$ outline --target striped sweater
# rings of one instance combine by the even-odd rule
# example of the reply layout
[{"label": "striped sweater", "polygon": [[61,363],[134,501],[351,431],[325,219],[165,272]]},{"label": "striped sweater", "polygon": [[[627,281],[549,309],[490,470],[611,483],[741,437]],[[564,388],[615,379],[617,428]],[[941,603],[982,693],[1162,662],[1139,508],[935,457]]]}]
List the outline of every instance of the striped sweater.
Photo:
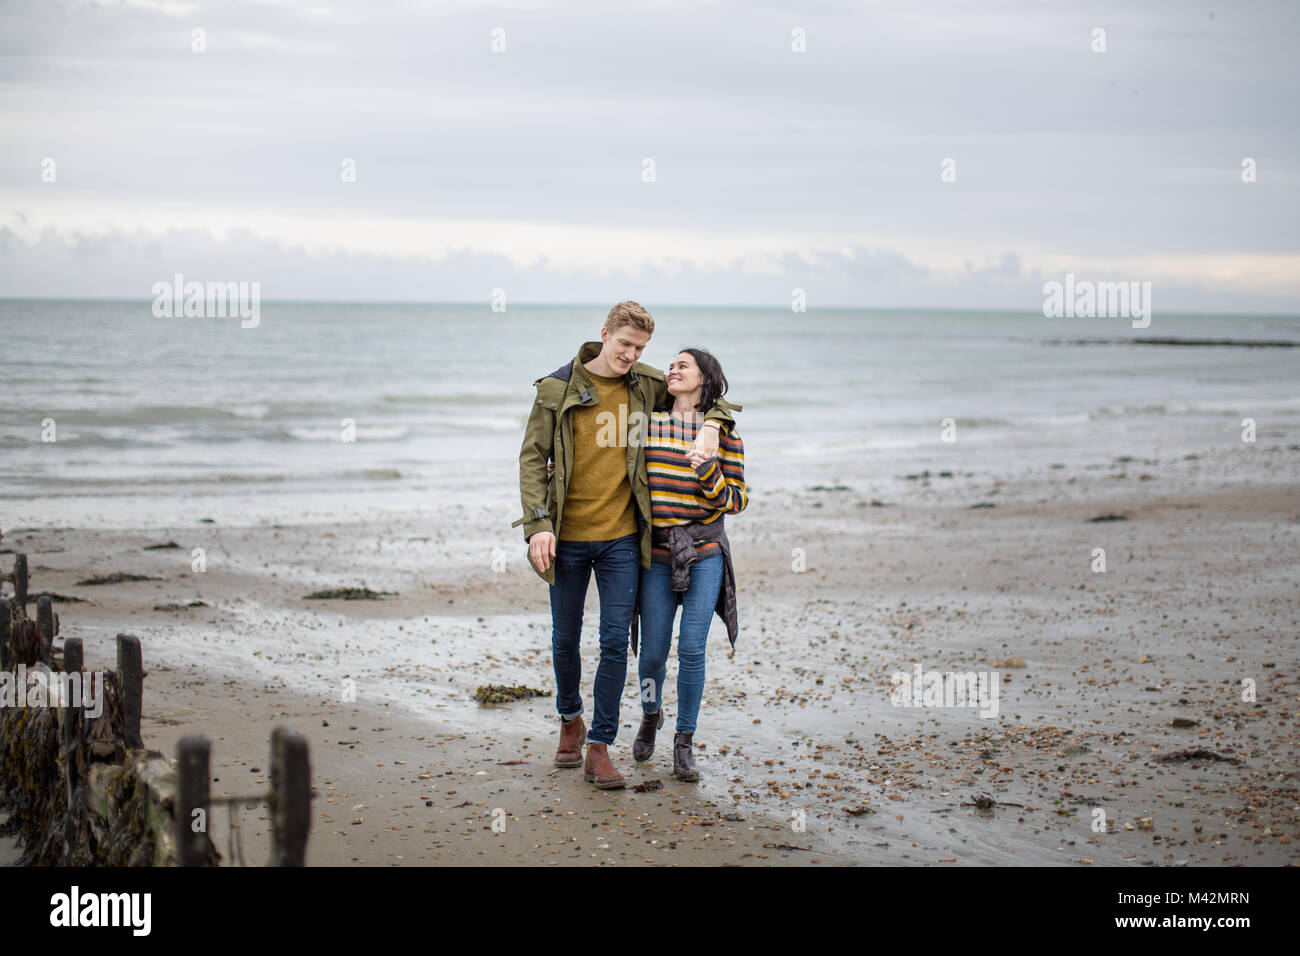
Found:
[{"label": "striped sweater", "polygon": [[[735,514],[744,510],[748,502],[744,476],[744,458],[743,443],[737,434],[720,434],[718,456],[693,469],[687,456],[695,440],[699,424],[682,421],[666,412],[650,413],[646,434],[645,454],[652,507],[652,521],[655,528],[716,521],[722,514]],[[698,558],[703,558],[722,553],[717,541],[703,541],[696,544]],[[653,562],[672,563],[668,548],[653,546],[651,558]]]}]

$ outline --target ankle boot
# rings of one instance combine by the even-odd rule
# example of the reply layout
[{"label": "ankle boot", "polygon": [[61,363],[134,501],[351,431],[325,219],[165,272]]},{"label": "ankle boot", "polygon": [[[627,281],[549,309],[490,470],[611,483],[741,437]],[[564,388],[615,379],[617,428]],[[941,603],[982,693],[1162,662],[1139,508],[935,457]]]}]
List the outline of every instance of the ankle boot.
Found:
[{"label": "ankle boot", "polygon": [[588,742],[584,776],[585,780],[592,783],[599,789],[610,789],[621,788],[625,786],[625,779],[613,766],[608,756],[606,744],[600,743]]},{"label": "ankle boot", "polygon": [[692,744],[693,734],[675,733],[674,738],[674,761],[673,773],[674,777],[686,781],[698,781],[698,775],[695,765],[692,750]]},{"label": "ankle boot", "polygon": [[632,745],[632,752],[635,760],[639,763],[647,762],[653,754],[657,729],[663,726],[665,718],[662,708],[653,714],[643,714],[641,725]]},{"label": "ankle boot", "polygon": [[581,766],[583,761],[582,752],[582,742],[585,738],[586,728],[582,717],[578,716],[574,720],[566,722],[561,718],[561,735],[554,762],[557,767],[564,767],[568,768]]}]

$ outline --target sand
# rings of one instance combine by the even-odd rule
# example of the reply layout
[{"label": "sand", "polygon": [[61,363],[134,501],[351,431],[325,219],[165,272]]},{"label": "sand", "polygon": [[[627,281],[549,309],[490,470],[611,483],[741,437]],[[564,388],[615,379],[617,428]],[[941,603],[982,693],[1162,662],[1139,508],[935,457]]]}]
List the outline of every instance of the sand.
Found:
[{"label": "sand", "polygon": [[[994,475],[940,463],[925,477],[818,468],[803,480],[751,480],[751,508],[728,521],[739,580],[740,641],[729,659],[723,623],[714,621],[698,735],[699,784],[676,782],[669,772],[676,664],[670,662],[666,725],[652,763],[635,768],[629,751],[638,718],[634,659],[612,757],[631,785],[658,779],[662,791],[596,791],[575,771],[551,766],[558,732],[550,696],[486,709],[471,700],[475,687],[491,682],[552,689],[546,588],[527,567],[511,501],[344,526],[218,526],[199,522],[163,531],[6,527],[3,548],[29,554],[33,590],[78,596],[87,603],[57,603],[62,637],[83,637],[89,667],[110,666],[117,631],[141,635],[146,660],[145,745],[171,755],[180,736],[199,732],[213,739],[214,794],[264,791],[270,728],[285,723],[309,737],[316,790],[308,863],[316,865],[621,865],[1052,864],[1084,866],[1283,865],[1300,861],[1296,703],[1300,626],[1300,447],[1260,444],[1184,458],[1123,459]],[[917,666],[934,672],[997,672],[998,716],[984,719],[971,707],[895,707],[892,676]],[[268,824],[264,809],[247,809],[239,826],[245,863],[265,860]],[[360,584],[396,594],[377,601],[304,601],[311,590]],[[593,585],[584,640],[584,700],[589,711],[595,654]],[[116,570],[160,579],[91,587],[76,582]],[[213,823],[213,838],[230,863],[224,812]],[[207,571],[190,570],[190,548],[207,548]],[[343,680],[356,680],[358,701],[341,698]],[[1106,571],[1094,571],[1094,548],[1105,548]],[[198,599],[209,607],[153,610]],[[1243,680],[1254,681],[1255,700],[1243,700]],[[141,550],[171,540],[180,550]]]}]

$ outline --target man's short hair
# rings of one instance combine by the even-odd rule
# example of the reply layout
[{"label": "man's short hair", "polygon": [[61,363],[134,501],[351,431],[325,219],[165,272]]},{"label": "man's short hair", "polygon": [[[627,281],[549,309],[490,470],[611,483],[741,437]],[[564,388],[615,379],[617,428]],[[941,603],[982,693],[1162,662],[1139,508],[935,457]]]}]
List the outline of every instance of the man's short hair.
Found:
[{"label": "man's short hair", "polygon": [[615,305],[608,314],[604,326],[611,334],[625,326],[629,326],[652,335],[654,331],[654,321],[648,311],[635,301],[625,300]]}]

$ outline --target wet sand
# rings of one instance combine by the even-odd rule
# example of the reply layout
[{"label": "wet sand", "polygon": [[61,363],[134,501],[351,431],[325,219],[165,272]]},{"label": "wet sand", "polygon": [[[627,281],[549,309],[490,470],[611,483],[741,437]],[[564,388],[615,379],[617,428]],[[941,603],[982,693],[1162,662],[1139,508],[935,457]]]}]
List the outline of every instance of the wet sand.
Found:
[{"label": "wet sand", "polygon": [[[1274,865],[1300,862],[1296,695],[1300,665],[1300,446],[1262,444],[1187,457],[1096,461],[1092,466],[970,474],[938,458],[928,477],[814,468],[804,480],[752,477],[751,508],[728,522],[739,580],[740,641],[730,659],[722,622],[714,621],[699,732],[700,784],[677,783],[669,773],[676,662],[669,660],[668,721],[652,764],[635,768],[629,750],[638,715],[633,658],[613,758],[632,784],[659,779],[663,791],[596,791],[575,771],[551,766],[557,735],[552,697],[482,708],[471,697],[479,684],[524,684],[552,691],[546,587],[527,568],[510,501],[355,526],[235,527],[200,524],[161,531],[5,528],[4,548],[28,553],[34,590],[77,596],[89,603],[56,603],[64,636],[85,638],[88,667],[111,665],[115,632],[140,634],[146,660],[145,744],[169,754],[186,732],[213,738],[215,794],[264,790],[270,727],[283,722],[309,736],[318,793],[308,857],[312,864],[420,865],[433,863],[803,865],[863,864]],[[987,719],[970,707],[894,707],[891,675],[915,667],[941,672],[997,672],[998,716]],[[246,862],[262,862],[267,844],[265,811],[245,810],[241,832]],[[304,601],[316,588],[360,585],[396,594],[377,601]],[[584,698],[589,721],[596,595],[592,586],[584,635]],[[76,582],[118,570],[160,579],[91,587]],[[190,570],[192,547],[206,548],[207,571]],[[227,855],[225,820],[215,820],[212,835]],[[356,681],[357,701],[343,700],[343,681]],[[1105,548],[1106,571],[1094,571],[1095,549]],[[153,610],[198,599],[209,607]],[[1243,700],[1243,680],[1254,681],[1255,700]],[[171,540],[179,550],[141,550]]]}]

